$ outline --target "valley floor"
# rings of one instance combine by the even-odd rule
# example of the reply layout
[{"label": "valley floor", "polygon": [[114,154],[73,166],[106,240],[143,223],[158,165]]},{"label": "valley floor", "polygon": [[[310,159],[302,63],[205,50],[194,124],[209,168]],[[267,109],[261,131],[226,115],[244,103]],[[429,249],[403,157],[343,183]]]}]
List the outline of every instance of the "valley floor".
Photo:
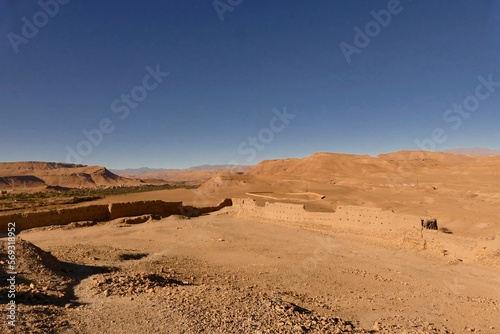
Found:
[{"label": "valley floor", "polygon": [[[497,333],[500,329],[500,270],[463,262],[450,262],[445,258],[421,251],[401,249],[394,245],[322,231],[313,231],[304,226],[264,222],[235,217],[225,210],[196,218],[174,216],[137,225],[110,222],[82,228],[46,227],[21,232],[20,237],[55,256],[64,266],[68,263],[79,264],[68,271],[76,280],[63,303],[55,306],[19,302],[19,327],[42,333],[228,333],[282,333],[297,332],[340,333],[344,332],[367,333]],[[44,292],[34,280],[33,294]]]}]

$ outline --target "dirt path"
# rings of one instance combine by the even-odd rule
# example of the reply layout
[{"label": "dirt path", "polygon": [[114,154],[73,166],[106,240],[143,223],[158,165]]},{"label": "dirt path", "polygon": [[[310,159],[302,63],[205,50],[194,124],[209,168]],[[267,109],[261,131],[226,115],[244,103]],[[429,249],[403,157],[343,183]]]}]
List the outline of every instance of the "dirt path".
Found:
[{"label": "dirt path", "polygon": [[276,332],[303,331],[332,332],[374,330],[390,333],[450,332],[457,333],[468,331],[496,334],[500,328],[500,274],[498,270],[462,263],[448,264],[446,259],[407,252],[388,245],[377,245],[295,227],[278,225],[237,218],[227,214],[214,213],[193,219],[183,219],[173,216],[159,221],[127,226],[110,223],[75,229],[41,229],[22,232],[21,237],[52,253],[61,260],[89,265],[115,267],[119,270],[87,277],[75,288],[76,302],[83,305],[66,310],[72,326],[68,333],[122,332],[152,333],[199,332],[205,328],[209,332],[256,332],[274,328]]}]

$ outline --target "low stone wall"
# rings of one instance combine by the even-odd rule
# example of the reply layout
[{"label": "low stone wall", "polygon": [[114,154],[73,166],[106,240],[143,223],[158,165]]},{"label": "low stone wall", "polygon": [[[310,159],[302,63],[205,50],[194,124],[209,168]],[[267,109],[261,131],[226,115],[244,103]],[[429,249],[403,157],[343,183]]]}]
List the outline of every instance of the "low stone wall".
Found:
[{"label": "low stone wall", "polygon": [[181,207],[183,207],[182,202],[165,202],[159,200],[155,201],[143,201],[128,203],[113,203],[109,204],[109,220],[110,220],[122,217],[135,216],[146,214],[157,214],[163,216],[173,214],[181,214]]},{"label": "low stone wall", "polygon": [[238,198],[233,200],[233,204],[240,214],[260,218],[273,219],[287,221],[334,221],[351,225],[368,222],[375,225],[394,222],[401,222],[413,227],[420,227],[420,222],[419,217],[407,215],[401,215],[397,214],[377,208],[354,206],[341,206],[337,207],[335,212],[314,212],[306,211],[304,204],[295,204],[275,202],[274,203],[266,202],[264,206],[258,206],[255,200],[247,198]]},{"label": "low stone wall", "polygon": [[91,205],[87,206],[52,210],[48,210],[33,212],[28,212],[4,215],[0,215],[0,233],[6,233],[8,222],[15,222],[16,226],[16,231],[18,231],[35,227],[54,225],[60,225],[78,221],[102,221],[108,219],[109,217],[108,205]]},{"label": "low stone wall", "polygon": [[233,205],[232,199],[224,199],[224,200],[220,202],[217,206],[209,207],[205,207],[199,208],[200,214],[204,214],[221,210],[222,208]]},{"label": "low stone wall", "polygon": [[0,233],[6,233],[9,222],[16,222],[16,231],[37,227],[53,225],[62,225],[79,221],[106,221],[122,217],[137,216],[147,214],[154,214],[162,216],[167,216],[173,214],[184,214],[189,213],[189,216],[194,216],[219,210],[224,207],[232,205],[231,199],[226,199],[217,206],[197,208],[189,206],[185,206],[180,202],[146,201],[118,203],[105,204],[101,205],[94,205],[29,212],[0,215]]},{"label": "low stone wall", "polygon": [[500,267],[500,232],[494,239],[488,238],[472,238],[448,234],[433,230],[421,230],[420,217],[412,215],[403,215],[377,208],[347,205],[338,206],[335,212],[307,212],[303,204],[277,203],[266,202],[263,206],[258,206],[255,200],[248,198],[234,198],[233,203],[233,211],[235,215],[244,218],[251,218],[283,222],[313,230],[328,231],[336,233],[346,233],[357,236],[391,243],[418,251],[429,250],[450,260],[456,259],[479,262],[485,264]]}]

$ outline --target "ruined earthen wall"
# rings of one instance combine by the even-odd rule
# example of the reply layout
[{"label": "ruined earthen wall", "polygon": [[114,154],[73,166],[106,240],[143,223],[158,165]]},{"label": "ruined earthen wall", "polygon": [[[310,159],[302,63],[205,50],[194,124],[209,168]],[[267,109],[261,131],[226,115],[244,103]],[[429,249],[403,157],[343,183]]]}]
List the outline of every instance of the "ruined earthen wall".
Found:
[{"label": "ruined earthen wall", "polygon": [[35,212],[29,212],[5,215],[0,215],[0,232],[5,234],[8,222],[16,222],[16,231],[19,230],[43,226],[65,224],[76,221],[87,221],[85,220],[99,221],[106,220],[109,216],[108,205],[92,205],[80,207],[68,208],[53,210],[47,210]]},{"label": "ruined earthen wall", "polygon": [[233,204],[232,201],[232,199],[224,199],[224,200],[220,202],[217,206],[209,207],[203,207],[198,209],[201,215],[202,214],[218,211],[225,207],[234,205]]},{"label": "ruined earthen wall", "polygon": [[162,215],[177,214],[181,214],[180,209],[182,206],[182,202],[165,202],[159,200],[155,201],[145,201],[122,203],[113,203],[109,204],[109,220],[110,220],[122,217],[134,216],[146,214],[157,214]]},{"label": "ruined earthen wall", "polygon": [[257,206],[255,200],[246,198],[248,199],[233,199],[234,206],[239,208],[239,214],[242,216],[246,215],[256,218],[272,219],[286,221],[301,221],[305,222],[312,221],[335,221],[339,223],[353,224],[358,223],[382,224],[394,221],[411,223],[416,226],[420,224],[420,220],[416,216],[402,215],[398,215],[388,211],[384,211],[379,208],[375,208],[356,206],[338,206],[335,212],[312,212],[306,211],[303,204],[299,204],[281,203],[277,202],[273,203],[266,202],[264,206]]},{"label": "ruined earthen wall", "polygon": [[432,230],[421,230],[420,217],[411,215],[402,215],[376,208],[346,205],[338,206],[335,212],[310,212],[305,210],[303,204],[275,203],[267,203],[263,206],[257,206],[255,200],[247,198],[243,199],[233,199],[234,212],[238,217],[279,221],[284,222],[299,223],[302,227],[318,230],[324,230],[340,232],[370,238],[374,238],[416,250],[429,250],[441,256],[445,254],[450,259],[458,259],[479,262],[500,267],[500,260],[498,256],[500,249],[500,232],[494,239],[488,238],[472,238],[442,233]]},{"label": "ruined earthen wall", "polygon": [[0,233],[6,233],[9,222],[16,222],[16,231],[37,227],[53,225],[61,225],[79,221],[106,221],[123,217],[137,216],[147,214],[156,214],[162,216],[167,216],[173,214],[185,214],[196,215],[216,211],[226,206],[232,205],[231,199],[226,199],[217,206],[212,207],[198,208],[183,206],[182,202],[145,201],[107,204],[99,205],[92,205],[68,208],[63,208],[55,210],[48,210],[0,215]]}]

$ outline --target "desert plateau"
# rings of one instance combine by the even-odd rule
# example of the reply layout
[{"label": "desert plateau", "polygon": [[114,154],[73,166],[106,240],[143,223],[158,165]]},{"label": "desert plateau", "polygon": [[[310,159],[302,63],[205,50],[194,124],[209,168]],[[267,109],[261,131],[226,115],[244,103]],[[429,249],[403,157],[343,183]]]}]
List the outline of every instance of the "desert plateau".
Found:
[{"label": "desert plateau", "polygon": [[[109,195],[76,204],[72,203],[49,208],[4,210],[0,216],[2,231],[2,281],[8,280],[8,225],[15,222],[17,332],[22,333],[197,333],[203,332],[284,333],[497,333],[500,327],[500,238],[498,184],[500,157],[417,151],[402,151],[377,156],[318,153],[306,158],[263,161],[244,173],[223,174],[214,176],[197,188],[177,188]],[[60,175],[57,187],[80,186],[69,171],[90,167],[49,164],[51,173]],[[30,164],[30,173],[21,168],[25,163],[17,165],[27,179],[56,180],[48,176],[45,163]],[[126,183],[133,187],[139,179],[124,179],[105,170],[105,171],[107,186]],[[421,219],[437,219],[437,230],[423,228]],[[2,303],[7,304],[8,285],[1,288]],[[20,177],[10,167],[2,179]],[[3,322],[2,332],[8,332],[7,323]],[[2,317],[6,318],[8,311],[4,306]]]},{"label": "desert plateau", "polygon": [[301,334],[429,334],[500,334],[500,0],[461,0],[423,1],[406,0],[266,1],[235,0],[147,1],[115,0],[0,0],[0,301],[0,334]]}]

